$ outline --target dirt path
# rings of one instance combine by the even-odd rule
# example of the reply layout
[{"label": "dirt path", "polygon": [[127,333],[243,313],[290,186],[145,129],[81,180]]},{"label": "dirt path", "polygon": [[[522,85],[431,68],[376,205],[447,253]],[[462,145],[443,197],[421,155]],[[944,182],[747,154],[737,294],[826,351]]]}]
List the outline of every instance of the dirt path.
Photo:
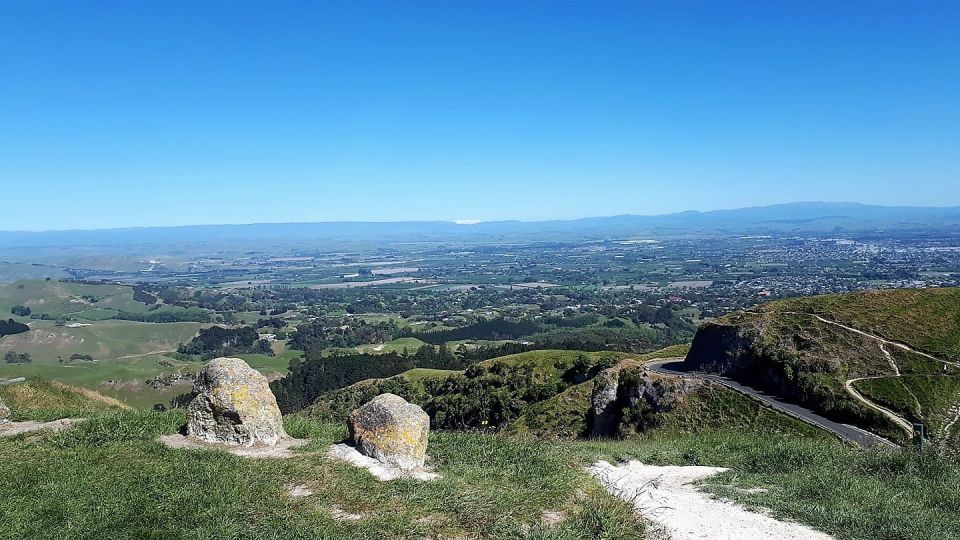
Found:
[{"label": "dirt path", "polygon": [[886,348],[885,343],[881,341],[879,344],[879,348],[886,359],[891,368],[898,377],[901,375],[899,368],[894,359],[892,355]]},{"label": "dirt path", "polygon": [[19,422],[11,422],[3,425],[0,429],[0,437],[4,438],[17,436],[26,433],[41,431],[55,432],[67,429],[82,421],[84,419],[70,418],[67,418],[48,422],[27,421]]},{"label": "dirt path", "polygon": [[958,396],[956,402],[950,410],[954,415],[953,419],[938,430],[937,435],[937,439],[944,441],[948,440],[954,425],[956,425],[960,419],[960,396]]},{"label": "dirt path", "polygon": [[169,349],[165,350],[161,350],[148,352],[144,353],[129,355],[122,356],[117,358],[117,360],[123,359],[127,359],[143,357],[153,355],[175,352],[175,349]]},{"label": "dirt path", "polygon": [[853,397],[865,405],[879,412],[890,419],[907,432],[911,438],[914,434],[914,427],[911,423],[899,415],[889,409],[882,406],[870,400],[864,396],[854,388],[853,383],[861,380],[865,380],[884,377],[865,377],[861,378],[850,379],[845,382],[846,391]]},{"label": "dirt path", "polygon": [[656,534],[675,540],[828,540],[833,537],[800,524],[780,521],[762,513],[750,512],[730,501],[716,498],[699,490],[693,482],[727,471],[723,468],[691,466],[650,466],[634,460],[617,466],[602,460],[587,469],[609,492],[632,505],[638,513],[654,524]]}]

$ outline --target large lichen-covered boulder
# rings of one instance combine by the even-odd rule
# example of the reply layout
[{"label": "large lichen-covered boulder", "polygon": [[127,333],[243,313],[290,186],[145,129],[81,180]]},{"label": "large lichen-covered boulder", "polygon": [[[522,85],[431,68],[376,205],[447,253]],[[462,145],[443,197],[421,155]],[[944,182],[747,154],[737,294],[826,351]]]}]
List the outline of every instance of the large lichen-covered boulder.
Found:
[{"label": "large lichen-covered boulder", "polygon": [[387,464],[407,470],[424,466],[429,433],[429,417],[422,408],[405,400],[399,396],[387,393],[380,395],[352,412],[348,418],[348,425],[351,442],[359,452]]},{"label": "large lichen-covered boulder", "polygon": [[4,403],[0,398],[0,425],[10,422],[10,410]]},{"label": "large lichen-covered boulder", "polygon": [[282,424],[282,415],[266,378],[239,358],[218,358],[209,362],[198,374],[194,386],[195,397],[188,407],[188,436],[208,442],[245,446],[272,445],[287,437]]}]

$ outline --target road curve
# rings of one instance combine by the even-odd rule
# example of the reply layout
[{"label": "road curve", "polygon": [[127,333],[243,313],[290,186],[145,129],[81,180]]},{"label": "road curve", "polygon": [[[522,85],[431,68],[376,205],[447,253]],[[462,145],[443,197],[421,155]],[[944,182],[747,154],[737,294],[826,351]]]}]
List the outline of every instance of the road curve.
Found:
[{"label": "road curve", "polygon": [[898,445],[882,437],[853,426],[832,421],[810,410],[798,405],[786,402],[777,397],[768,394],[723,376],[707,373],[687,371],[683,369],[683,358],[670,358],[647,363],[644,366],[652,372],[668,375],[689,377],[712,381],[744,394],[778,411],[827,431],[837,436],[841,439],[868,448],[877,447],[900,448]]}]

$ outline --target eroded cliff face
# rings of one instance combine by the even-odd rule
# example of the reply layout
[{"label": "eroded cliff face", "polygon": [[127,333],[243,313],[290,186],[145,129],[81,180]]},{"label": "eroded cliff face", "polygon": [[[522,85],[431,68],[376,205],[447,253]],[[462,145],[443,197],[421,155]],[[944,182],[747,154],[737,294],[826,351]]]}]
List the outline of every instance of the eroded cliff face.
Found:
[{"label": "eroded cliff face", "polygon": [[754,373],[766,363],[759,353],[762,336],[758,327],[745,323],[740,324],[707,322],[698,329],[685,362],[692,370],[720,374],[735,378],[739,376],[756,374]]},{"label": "eroded cliff face", "polygon": [[699,328],[685,362],[692,370],[723,375],[793,400],[801,400],[805,393],[800,388],[802,382],[797,377],[804,369],[804,361],[790,339],[785,340],[779,335],[768,335],[769,326],[761,315],[740,315],[715,322],[707,322]]},{"label": "eroded cliff face", "polygon": [[635,428],[637,418],[671,411],[681,404],[686,397],[704,384],[702,381],[684,377],[666,376],[652,373],[639,366],[623,368],[616,367],[603,371],[595,378],[590,419],[591,425],[591,435],[595,437],[610,437],[624,434],[625,423],[631,423],[630,430]]}]

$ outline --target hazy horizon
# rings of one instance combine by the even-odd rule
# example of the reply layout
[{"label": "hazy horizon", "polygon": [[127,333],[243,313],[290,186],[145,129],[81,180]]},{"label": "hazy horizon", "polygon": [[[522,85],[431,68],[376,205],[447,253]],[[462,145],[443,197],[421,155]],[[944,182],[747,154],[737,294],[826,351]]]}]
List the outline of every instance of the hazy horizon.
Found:
[{"label": "hazy horizon", "polygon": [[687,214],[707,214],[784,207],[805,207],[848,208],[859,207],[877,209],[960,210],[960,205],[874,205],[852,201],[790,201],[777,203],[730,208],[687,209],[674,212],[642,214],[636,213],[589,215],[567,218],[526,219],[520,218],[509,218],[494,220],[455,219],[363,220],[350,219],[326,221],[290,221],[274,220],[207,223],[198,222],[163,225],[150,224],[92,228],[50,229],[0,229],[0,233],[47,233],[81,231],[91,232],[116,230],[243,226],[315,224],[367,224],[416,223],[436,223],[453,224],[468,227],[472,225],[513,222],[530,224],[552,222],[574,222],[595,219],[607,219],[620,217],[659,218]]}]

